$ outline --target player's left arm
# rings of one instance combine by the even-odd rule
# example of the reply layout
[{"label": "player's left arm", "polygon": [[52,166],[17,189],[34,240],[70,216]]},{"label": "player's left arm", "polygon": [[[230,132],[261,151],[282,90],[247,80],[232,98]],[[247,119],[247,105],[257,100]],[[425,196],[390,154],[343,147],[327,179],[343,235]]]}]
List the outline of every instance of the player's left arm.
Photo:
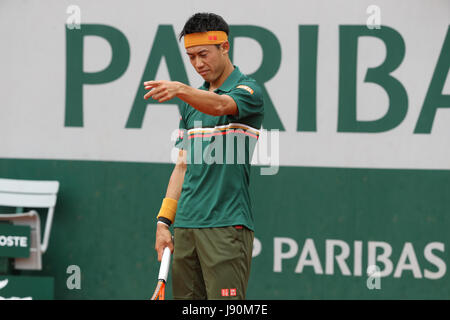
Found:
[{"label": "player's left arm", "polygon": [[203,113],[214,116],[231,115],[238,115],[238,108],[234,99],[227,95],[220,95],[212,92],[193,88],[177,81],[148,81],[144,82],[145,90],[152,90],[143,97],[146,99],[152,98],[160,102],[164,102],[176,97],[177,97],[184,101],[196,109]]}]

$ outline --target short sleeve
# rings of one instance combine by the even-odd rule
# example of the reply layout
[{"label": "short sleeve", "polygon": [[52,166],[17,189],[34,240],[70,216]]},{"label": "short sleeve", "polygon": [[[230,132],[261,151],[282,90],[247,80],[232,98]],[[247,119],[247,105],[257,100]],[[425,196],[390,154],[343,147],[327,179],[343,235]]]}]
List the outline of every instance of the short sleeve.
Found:
[{"label": "short sleeve", "polygon": [[264,111],[262,92],[261,88],[256,82],[252,81],[245,81],[237,84],[233,89],[226,93],[228,95],[233,98],[236,103],[238,110],[238,115],[234,117],[238,120],[246,118],[250,116],[257,115],[263,115]]}]

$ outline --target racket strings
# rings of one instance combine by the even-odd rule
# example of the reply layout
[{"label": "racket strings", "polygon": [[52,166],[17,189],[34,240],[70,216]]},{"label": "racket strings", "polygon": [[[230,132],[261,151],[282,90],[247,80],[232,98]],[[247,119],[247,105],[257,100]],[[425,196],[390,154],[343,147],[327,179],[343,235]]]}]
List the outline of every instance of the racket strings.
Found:
[{"label": "racket strings", "polygon": [[159,281],[152,297],[151,296],[151,300],[164,300],[165,298],[165,284],[163,281]]}]

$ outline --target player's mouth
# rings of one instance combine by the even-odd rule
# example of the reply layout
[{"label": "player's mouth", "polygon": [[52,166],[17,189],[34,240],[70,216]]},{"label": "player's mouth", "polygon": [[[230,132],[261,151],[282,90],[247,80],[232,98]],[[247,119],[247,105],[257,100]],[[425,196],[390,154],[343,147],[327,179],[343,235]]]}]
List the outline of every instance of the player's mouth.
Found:
[{"label": "player's mouth", "polygon": [[199,71],[199,74],[204,77],[205,75],[206,77],[206,74],[210,71],[206,70],[204,71]]}]

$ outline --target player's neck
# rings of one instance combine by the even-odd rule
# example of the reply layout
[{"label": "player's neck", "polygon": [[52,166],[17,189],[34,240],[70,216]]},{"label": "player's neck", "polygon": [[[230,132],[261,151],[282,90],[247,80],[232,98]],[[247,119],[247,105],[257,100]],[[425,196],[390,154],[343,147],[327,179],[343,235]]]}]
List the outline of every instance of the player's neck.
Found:
[{"label": "player's neck", "polygon": [[228,58],[228,60],[224,69],[224,70],[220,76],[215,80],[210,83],[209,91],[213,91],[220,87],[234,70],[234,67],[230,60]]}]

